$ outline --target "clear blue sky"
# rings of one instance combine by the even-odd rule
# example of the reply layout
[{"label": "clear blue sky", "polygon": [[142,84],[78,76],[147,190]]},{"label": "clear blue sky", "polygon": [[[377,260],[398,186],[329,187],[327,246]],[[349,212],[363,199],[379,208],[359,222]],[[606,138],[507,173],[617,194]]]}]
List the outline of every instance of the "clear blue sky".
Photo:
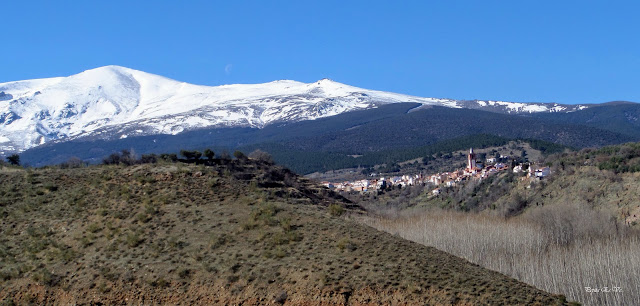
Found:
[{"label": "clear blue sky", "polygon": [[75,74],[88,69],[111,64],[129,67],[192,83],[210,85],[267,82],[282,78],[310,82],[326,77],[355,86],[422,96],[463,99],[489,99],[570,103],[591,103],[618,100],[640,101],[640,4],[629,1],[282,1],[25,1],[4,1],[0,13],[0,82]]}]

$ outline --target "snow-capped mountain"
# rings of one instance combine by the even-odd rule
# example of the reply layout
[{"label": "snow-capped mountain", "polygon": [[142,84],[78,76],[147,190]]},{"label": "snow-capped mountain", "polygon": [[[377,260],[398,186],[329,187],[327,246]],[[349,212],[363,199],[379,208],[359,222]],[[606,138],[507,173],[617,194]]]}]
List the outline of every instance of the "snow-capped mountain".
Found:
[{"label": "snow-capped mountain", "polygon": [[496,101],[460,101],[448,99],[426,98],[358,88],[325,79],[312,83],[283,80],[260,84],[244,84],[213,86],[194,85],[119,66],[105,66],[67,77],[30,80],[4,83],[0,84],[0,154],[22,151],[52,141],[62,141],[85,137],[122,138],[137,135],[160,134],[176,134],[186,130],[207,127],[247,126],[260,128],[272,123],[311,120],[356,110],[371,108],[388,103],[410,102],[458,108],[468,108],[510,113],[553,112],[564,112],[578,110],[587,106],[535,103],[519,103]]}]

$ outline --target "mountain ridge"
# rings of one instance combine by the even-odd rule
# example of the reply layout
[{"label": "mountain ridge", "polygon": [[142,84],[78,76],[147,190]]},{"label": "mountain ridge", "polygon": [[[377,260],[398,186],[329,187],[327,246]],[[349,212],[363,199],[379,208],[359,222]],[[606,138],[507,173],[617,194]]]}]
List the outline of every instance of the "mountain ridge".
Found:
[{"label": "mountain ridge", "polygon": [[63,141],[98,135],[110,139],[144,135],[165,134],[174,135],[184,131],[207,127],[254,127],[261,128],[275,123],[311,120],[392,103],[409,102],[455,108],[467,108],[514,114],[544,112],[567,112],[587,108],[587,105],[563,105],[555,103],[520,103],[514,102],[428,98],[360,88],[325,79],[310,83],[305,83],[289,80],[281,80],[260,84],[238,84],[214,86],[196,85],[125,67],[111,65],[88,70],[71,76],[0,83],[0,154],[19,152],[56,140]]}]

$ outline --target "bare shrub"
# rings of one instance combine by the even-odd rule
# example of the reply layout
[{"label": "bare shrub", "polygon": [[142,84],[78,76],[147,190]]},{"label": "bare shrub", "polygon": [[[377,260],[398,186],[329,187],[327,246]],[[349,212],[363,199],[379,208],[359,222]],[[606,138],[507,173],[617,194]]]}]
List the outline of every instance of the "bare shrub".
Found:
[{"label": "bare shrub", "polygon": [[601,239],[613,239],[627,232],[625,227],[620,227],[615,218],[596,211],[591,209],[586,209],[577,204],[574,203],[565,205],[550,205],[527,212],[523,217],[528,220],[540,225],[548,240],[557,245],[567,245],[579,241],[586,240],[591,241]]},{"label": "bare shrub", "polygon": [[64,169],[73,168],[78,168],[82,167],[86,165],[80,158],[76,157],[70,157],[66,162],[59,164],[60,168]]},{"label": "bare shrub", "polygon": [[270,164],[274,163],[272,156],[268,153],[258,149],[249,154],[249,158],[253,159]]}]

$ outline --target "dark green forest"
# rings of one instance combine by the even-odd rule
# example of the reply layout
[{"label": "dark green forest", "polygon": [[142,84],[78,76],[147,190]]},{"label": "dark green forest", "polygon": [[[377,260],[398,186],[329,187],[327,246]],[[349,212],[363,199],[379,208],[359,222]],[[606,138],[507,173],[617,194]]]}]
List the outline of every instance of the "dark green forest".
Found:
[{"label": "dark green forest", "polygon": [[[507,145],[512,139],[485,134],[477,134],[446,140],[423,146],[373,152],[367,152],[358,157],[353,157],[347,153],[317,151],[311,152],[297,151],[279,144],[272,143],[245,147],[240,149],[250,152],[256,149],[260,149],[270,153],[278,163],[282,164],[299,173],[303,174],[348,168],[361,167],[365,168],[383,164],[390,164],[423,157],[427,160],[432,160],[436,156],[460,150],[465,150],[471,147],[476,148],[483,148]],[[519,139],[528,143],[535,149],[547,154],[562,152],[568,147],[544,141],[532,139]]]},{"label": "dark green forest", "polygon": [[[247,153],[257,149],[269,152],[279,162],[301,173],[396,162],[471,147],[484,147],[503,143],[508,140],[521,139],[538,146],[545,151],[553,151],[565,147],[579,148],[604,146],[640,140],[640,129],[631,124],[624,126],[622,118],[633,118],[627,106],[607,105],[567,114],[549,114],[545,116],[530,116],[508,115],[476,110],[428,106],[416,108],[420,104],[410,103],[398,103],[367,110],[350,112],[330,117],[288,124],[272,124],[262,129],[250,128],[209,128],[184,132],[177,135],[152,135],[113,140],[103,139],[82,139],[69,142],[52,143],[20,153],[23,164],[34,166],[63,163],[71,158],[76,158],[92,163],[100,162],[104,157],[124,149],[139,154],[172,152],[177,153],[181,150],[202,150],[208,147],[219,153],[239,150]],[[603,116],[615,113],[620,127],[613,129],[606,125],[606,119],[587,124],[584,119],[593,115],[593,109]],[[567,116],[573,116],[580,119],[567,120]]]}]

